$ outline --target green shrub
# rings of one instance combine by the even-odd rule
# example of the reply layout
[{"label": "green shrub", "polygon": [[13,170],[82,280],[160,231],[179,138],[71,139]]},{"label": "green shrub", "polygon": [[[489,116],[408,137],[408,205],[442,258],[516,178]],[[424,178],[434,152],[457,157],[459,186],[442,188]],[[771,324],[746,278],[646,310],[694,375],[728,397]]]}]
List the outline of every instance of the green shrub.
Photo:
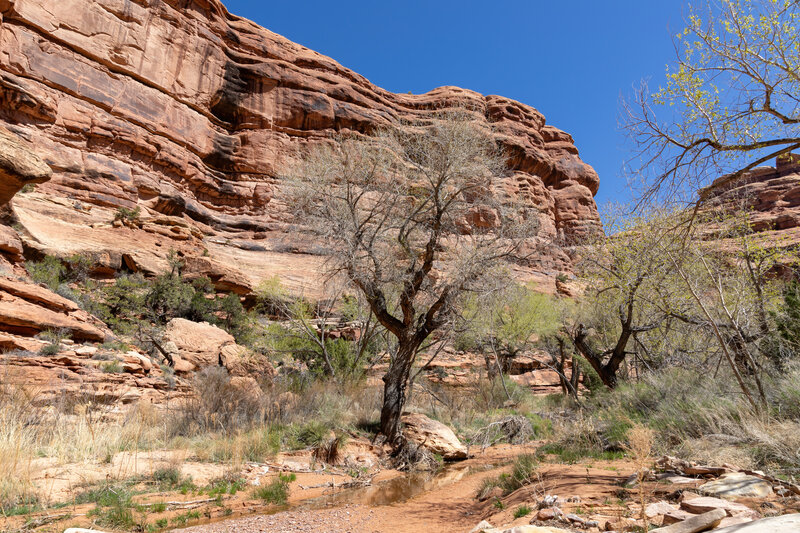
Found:
[{"label": "green shrub", "polygon": [[201,310],[192,308],[193,303],[197,304],[195,288],[189,283],[185,282],[179,274],[170,272],[158,276],[153,280],[147,293],[144,298],[144,305],[152,318],[163,323],[174,317],[198,316],[194,313],[202,313]]},{"label": "green shrub", "polygon": [[245,480],[241,479],[232,480],[226,479],[217,479],[212,481],[205,490],[210,497],[229,494],[230,495],[234,495],[239,491],[245,488],[246,484]]},{"label": "green shrub", "polygon": [[528,515],[532,512],[532,510],[529,506],[525,505],[521,505],[514,510],[513,517],[516,519],[524,517]]},{"label": "green shrub", "polygon": [[166,467],[164,468],[160,468],[154,471],[152,475],[153,481],[154,481],[161,486],[167,488],[171,488],[180,484],[183,480],[180,469],[176,467]]},{"label": "green shrub", "polygon": [[279,505],[283,505],[287,502],[289,494],[289,483],[295,481],[296,477],[294,474],[286,475],[280,474],[272,482],[262,487],[257,488],[254,492],[254,497],[262,500],[268,503]]},{"label": "green shrub", "polygon": [[289,431],[289,439],[288,446],[293,449],[297,449],[305,447],[315,447],[321,444],[332,428],[321,421],[313,420],[300,425],[291,427]]},{"label": "green shrub", "polygon": [[174,516],[171,520],[171,524],[178,526],[182,526],[186,525],[189,521],[194,520],[198,520],[201,516],[199,511],[186,511],[188,512]]},{"label": "green shrub", "polygon": [[66,270],[61,260],[56,257],[47,255],[40,261],[26,262],[26,268],[32,280],[36,283],[43,284],[55,292],[62,282]]},{"label": "green shrub", "polygon": [[122,207],[118,208],[115,213],[114,220],[117,221],[127,221],[131,222],[135,221],[139,219],[141,214],[141,208],[138,206],[133,209]]},{"label": "green shrub", "polygon": [[76,499],[76,504],[94,502],[97,506],[88,514],[96,517],[99,524],[113,528],[130,530],[138,525],[133,513],[137,507],[132,500],[133,494],[129,487],[122,485],[109,485],[81,494]]},{"label": "green shrub", "polygon": [[39,355],[50,356],[55,355],[59,353],[60,349],[60,345],[57,343],[51,343],[42,347],[39,351]]},{"label": "green shrub", "polygon": [[107,373],[123,373],[123,368],[118,360],[113,360],[108,362],[101,365],[100,368],[102,372]]},{"label": "green shrub", "polygon": [[483,481],[478,493],[478,498],[485,498],[496,487],[500,487],[505,496],[534,481],[534,476],[538,468],[539,463],[536,455],[530,454],[525,454],[517,457],[514,462],[510,473],[504,473],[495,478],[488,478]]}]

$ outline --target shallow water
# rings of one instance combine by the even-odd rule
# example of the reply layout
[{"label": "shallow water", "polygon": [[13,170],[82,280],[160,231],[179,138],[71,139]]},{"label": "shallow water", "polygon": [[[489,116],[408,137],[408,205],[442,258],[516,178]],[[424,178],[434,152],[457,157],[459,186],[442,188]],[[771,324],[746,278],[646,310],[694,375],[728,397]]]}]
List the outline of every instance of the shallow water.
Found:
[{"label": "shallow water", "polygon": [[247,516],[271,515],[287,511],[306,510],[315,510],[352,504],[359,504],[372,507],[401,503],[419,495],[456,482],[470,474],[489,470],[498,466],[493,464],[468,465],[461,463],[449,463],[436,472],[420,472],[406,474],[389,480],[377,482],[371,485],[360,487],[330,488],[331,493],[281,506],[276,506],[253,513],[235,513],[229,516],[221,516],[192,522],[191,527],[228,521]]},{"label": "shallow water", "polygon": [[429,472],[412,473],[392,479],[363,487],[344,488],[323,496],[303,501],[289,508],[311,509],[348,504],[360,504],[370,506],[389,505],[406,501],[420,494],[457,482],[468,474],[490,469],[493,465],[472,466],[455,463],[446,466],[435,473]]}]

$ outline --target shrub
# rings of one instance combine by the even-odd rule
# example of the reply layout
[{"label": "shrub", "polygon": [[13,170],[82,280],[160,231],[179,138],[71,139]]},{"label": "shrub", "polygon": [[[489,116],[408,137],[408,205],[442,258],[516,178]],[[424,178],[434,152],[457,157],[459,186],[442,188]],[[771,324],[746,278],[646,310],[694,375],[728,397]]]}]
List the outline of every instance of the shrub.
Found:
[{"label": "shrub", "polygon": [[195,316],[195,313],[202,313],[202,310],[192,308],[192,304],[197,302],[195,298],[196,292],[192,285],[184,281],[178,273],[171,272],[156,276],[144,298],[144,305],[154,319],[162,323],[171,318],[189,316]]},{"label": "shrub", "polygon": [[533,477],[538,468],[538,460],[536,456],[532,454],[525,454],[517,457],[514,462],[510,473],[504,473],[496,478],[488,478],[483,481],[478,493],[478,498],[485,498],[496,487],[500,487],[504,495],[510,494],[520,488],[533,482]]},{"label": "shrub", "polygon": [[199,519],[201,516],[199,511],[186,511],[188,512],[174,516],[171,520],[171,524],[178,526],[182,526],[186,525],[189,521]]},{"label": "shrub", "polygon": [[169,488],[179,485],[184,480],[178,467],[166,467],[164,468],[160,468],[154,471],[152,475],[153,481],[162,486]]},{"label": "shrub", "polygon": [[138,220],[141,214],[141,208],[137,206],[133,209],[122,207],[118,208],[115,214],[114,219],[115,221],[132,222]]},{"label": "shrub", "polygon": [[122,366],[118,360],[113,360],[108,362],[101,365],[100,368],[102,372],[107,373],[123,373],[124,371]]},{"label": "shrub", "polygon": [[41,261],[26,262],[25,266],[32,280],[36,283],[43,284],[55,292],[62,282],[65,272],[65,268],[61,260],[55,257],[47,255]]},{"label": "shrub", "polygon": [[210,497],[214,497],[227,494],[234,495],[239,491],[245,488],[246,484],[246,480],[238,478],[234,479],[224,478],[219,478],[211,481],[209,485],[205,490]]},{"label": "shrub", "polygon": [[55,355],[59,353],[60,349],[60,345],[57,343],[49,343],[41,348],[39,351],[39,355],[50,356]]},{"label": "shrub", "polygon": [[252,392],[231,384],[230,376],[224,367],[208,367],[195,374],[193,381],[194,389],[202,392],[186,403],[171,426],[174,435],[191,435],[199,432],[216,431],[231,431],[250,428],[255,424],[264,420],[264,407],[259,397]]},{"label": "shrub", "polygon": [[514,510],[513,517],[516,519],[524,517],[528,515],[532,512],[532,510],[529,506],[525,505],[521,505]]},{"label": "shrub", "polygon": [[136,506],[132,501],[133,493],[127,485],[107,485],[101,488],[92,490],[76,496],[75,504],[94,502],[97,506],[88,514],[96,517],[99,524],[113,528],[132,530],[137,524],[133,511]]},{"label": "shrub", "polygon": [[74,254],[65,259],[67,280],[72,282],[81,283],[86,282],[93,267],[95,262],[91,256],[84,254]]},{"label": "shrub", "polygon": [[289,483],[295,481],[296,477],[294,474],[285,475],[280,474],[272,482],[262,487],[257,488],[254,492],[254,497],[262,500],[268,503],[279,505],[283,505],[287,502],[289,494]]},{"label": "shrub", "polygon": [[315,447],[319,446],[330,432],[332,428],[321,421],[316,420],[312,420],[300,425],[291,427],[290,432],[289,448],[296,449],[306,447]]}]

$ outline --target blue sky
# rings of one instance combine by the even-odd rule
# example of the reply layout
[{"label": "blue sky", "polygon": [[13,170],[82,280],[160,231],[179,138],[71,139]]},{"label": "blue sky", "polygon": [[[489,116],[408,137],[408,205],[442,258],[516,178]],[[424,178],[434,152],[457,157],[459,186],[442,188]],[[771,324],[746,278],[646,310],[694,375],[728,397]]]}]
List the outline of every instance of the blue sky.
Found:
[{"label": "blue sky", "polygon": [[626,140],[618,125],[620,95],[630,95],[633,86],[645,77],[653,86],[663,81],[666,64],[674,58],[671,36],[681,30],[688,0],[496,0],[492,2],[468,0],[412,0],[400,2],[368,0],[269,2],[249,0],[223,0],[230,12],[252,20],[273,31],[328,56],[390,91],[422,93],[442,85],[455,85],[487,94],[499,94],[524,102],[545,114],[548,122],[572,134],[583,159],[598,170],[601,185],[596,199],[601,206],[609,201],[625,202],[631,195],[620,169],[628,156]]}]

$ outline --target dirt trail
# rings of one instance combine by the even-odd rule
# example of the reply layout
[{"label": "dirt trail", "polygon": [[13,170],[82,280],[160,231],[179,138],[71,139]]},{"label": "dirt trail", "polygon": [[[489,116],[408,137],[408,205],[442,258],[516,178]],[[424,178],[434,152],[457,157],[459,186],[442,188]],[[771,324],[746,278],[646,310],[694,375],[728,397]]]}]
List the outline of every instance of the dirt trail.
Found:
[{"label": "dirt trail", "polygon": [[[514,522],[512,507],[502,510],[495,508],[492,500],[481,502],[476,499],[476,493],[484,479],[497,476],[508,469],[508,463],[517,455],[533,451],[534,447],[502,446],[485,451],[436,477],[434,486],[406,500],[384,505],[365,494],[352,494],[354,501],[327,508],[303,507],[270,515],[251,516],[201,525],[181,530],[182,533],[270,532],[331,532],[369,533],[388,532],[396,533],[415,532],[467,532],[484,518],[499,524]],[[530,502],[550,485],[571,493],[588,495],[583,501],[596,500],[598,504],[613,495],[623,474],[608,465],[592,469],[592,479],[598,479],[590,488],[586,486],[587,466],[569,465],[542,465],[542,484],[516,492],[514,500]],[[530,522],[528,517],[522,523]]]}]

